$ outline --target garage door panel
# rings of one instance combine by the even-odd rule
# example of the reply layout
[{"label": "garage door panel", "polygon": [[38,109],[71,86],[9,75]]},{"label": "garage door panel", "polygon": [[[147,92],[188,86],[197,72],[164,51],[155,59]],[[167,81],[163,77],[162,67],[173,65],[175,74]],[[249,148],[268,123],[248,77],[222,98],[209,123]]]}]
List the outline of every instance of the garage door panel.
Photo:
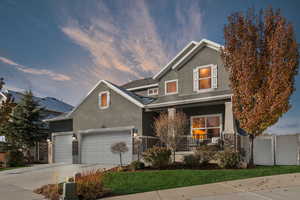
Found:
[{"label": "garage door panel", "polygon": [[54,162],[57,163],[72,163],[72,135],[70,134],[66,134],[68,135],[58,135],[54,136]]},{"label": "garage door panel", "polygon": [[110,149],[112,144],[119,142],[125,142],[129,148],[128,152],[122,154],[122,159],[123,163],[130,163],[132,160],[132,140],[130,131],[123,131],[119,132],[97,133],[83,135],[81,142],[81,159],[82,163],[91,164],[91,163],[110,164],[119,164],[119,155],[111,153]]}]

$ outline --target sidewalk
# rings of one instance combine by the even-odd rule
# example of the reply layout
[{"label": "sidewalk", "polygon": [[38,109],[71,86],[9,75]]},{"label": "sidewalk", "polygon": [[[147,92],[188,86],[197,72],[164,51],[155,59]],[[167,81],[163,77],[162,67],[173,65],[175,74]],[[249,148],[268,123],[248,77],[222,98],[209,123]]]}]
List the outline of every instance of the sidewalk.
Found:
[{"label": "sidewalk", "polygon": [[105,198],[105,200],[177,200],[241,200],[239,199],[248,200],[300,200],[300,173],[296,173],[294,174],[289,174],[272,176],[262,177],[240,180],[231,181],[209,184],[196,186],[186,187],[164,190],[128,195]]}]

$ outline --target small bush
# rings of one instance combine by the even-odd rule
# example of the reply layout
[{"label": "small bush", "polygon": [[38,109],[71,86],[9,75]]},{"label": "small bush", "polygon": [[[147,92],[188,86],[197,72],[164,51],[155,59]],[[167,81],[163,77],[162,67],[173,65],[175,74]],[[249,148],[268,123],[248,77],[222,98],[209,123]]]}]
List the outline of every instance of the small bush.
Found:
[{"label": "small bush", "polygon": [[218,150],[218,148],[216,146],[212,145],[205,145],[198,147],[195,151],[195,156],[199,159],[201,166],[203,166],[207,165],[210,161],[214,159],[216,154]]},{"label": "small bush", "polygon": [[40,188],[39,188],[33,191],[35,192],[35,193],[43,195],[46,198],[52,200],[60,200],[60,195],[62,195],[63,191],[63,189],[62,184],[47,184],[49,185],[45,185]]},{"label": "small bush", "polygon": [[190,155],[185,155],[183,159],[184,163],[187,167],[195,168],[200,166],[200,158],[197,156],[193,154],[188,154]]},{"label": "small bush", "polygon": [[9,152],[7,156],[7,163],[9,167],[17,167],[24,166],[25,164],[25,160],[24,156],[22,152],[17,150],[13,150],[9,151]]},{"label": "small bush", "polygon": [[239,168],[241,159],[240,154],[237,152],[232,151],[234,150],[225,150],[221,152],[218,152],[216,156],[216,157],[219,167],[224,168]]},{"label": "small bush", "polygon": [[145,164],[143,162],[136,160],[138,161],[134,161],[130,164],[130,168],[133,170],[137,170],[144,169],[145,168]]},{"label": "small bush", "polygon": [[150,163],[152,167],[161,169],[167,167],[170,163],[171,150],[164,147],[159,147],[155,146],[155,147],[149,149],[145,152],[143,154],[144,160],[149,163]]},{"label": "small bush", "polygon": [[[103,186],[103,178],[105,174],[103,171],[99,170],[90,170],[92,171],[87,171],[77,176],[76,179],[77,194],[80,200],[95,200],[104,196],[111,192],[109,189],[105,189]],[[59,200],[60,195],[62,195],[63,191],[63,183],[59,183],[61,184],[53,184],[45,185],[38,189],[34,190],[35,193],[40,194],[51,200]]]},{"label": "small bush", "polygon": [[82,200],[94,200],[104,196],[105,195],[110,191],[106,189],[104,189],[103,182],[104,172],[100,170],[90,170],[92,171],[87,171],[81,174],[81,176],[76,179],[77,187],[77,193],[78,197]]}]

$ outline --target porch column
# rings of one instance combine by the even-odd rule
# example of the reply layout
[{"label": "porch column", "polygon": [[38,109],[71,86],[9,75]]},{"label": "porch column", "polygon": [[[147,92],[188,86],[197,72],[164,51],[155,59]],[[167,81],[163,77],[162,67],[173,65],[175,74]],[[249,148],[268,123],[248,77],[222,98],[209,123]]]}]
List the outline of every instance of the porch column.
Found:
[{"label": "porch column", "polygon": [[224,134],[235,134],[236,130],[235,132],[235,127],[233,114],[232,107],[232,102],[225,102],[225,121]]},{"label": "porch column", "polygon": [[223,133],[224,145],[229,146],[237,150],[237,146],[236,129],[233,115],[232,106],[232,102],[225,102],[225,125]]},{"label": "porch column", "polygon": [[168,114],[169,118],[172,118],[170,119],[174,118],[174,117],[176,113],[176,108],[168,108]]}]

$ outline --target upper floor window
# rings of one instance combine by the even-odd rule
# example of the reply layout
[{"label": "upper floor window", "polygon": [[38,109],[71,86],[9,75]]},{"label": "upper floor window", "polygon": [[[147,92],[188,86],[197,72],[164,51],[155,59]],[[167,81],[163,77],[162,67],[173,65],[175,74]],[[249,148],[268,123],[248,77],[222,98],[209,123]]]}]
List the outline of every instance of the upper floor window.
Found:
[{"label": "upper floor window", "polygon": [[158,95],[158,88],[151,88],[149,89],[148,90],[148,96]]},{"label": "upper floor window", "polygon": [[178,80],[168,80],[170,81],[165,81],[165,94],[167,95],[174,94],[178,93]]},{"label": "upper floor window", "polygon": [[194,68],[194,73],[193,77],[194,81],[194,91],[206,91],[215,88],[217,88],[217,65],[207,65],[203,66],[200,66],[195,69]]},{"label": "upper floor window", "polygon": [[100,109],[104,109],[109,107],[110,100],[110,96],[108,91],[103,91],[105,92],[100,92],[99,95],[99,107]]}]

